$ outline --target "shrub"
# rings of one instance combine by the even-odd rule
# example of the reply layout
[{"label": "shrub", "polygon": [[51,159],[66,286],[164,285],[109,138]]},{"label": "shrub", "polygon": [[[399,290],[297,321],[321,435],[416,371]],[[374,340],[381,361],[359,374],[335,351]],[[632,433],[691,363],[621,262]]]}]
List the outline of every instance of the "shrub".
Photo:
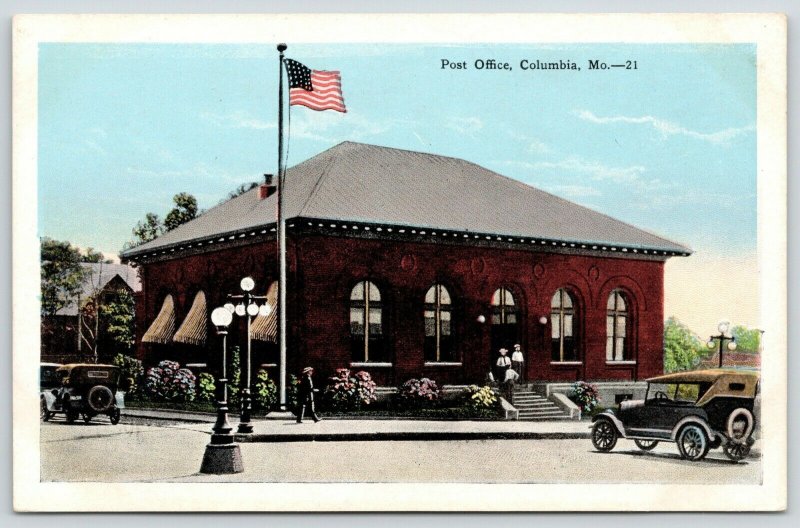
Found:
[{"label": "shrub", "polygon": [[142,388],[142,384],[144,373],[144,369],[141,361],[135,358],[121,354],[118,354],[113,358],[112,363],[120,368],[120,388],[127,393],[127,397],[134,397],[140,395]]},{"label": "shrub", "polygon": [[193,401],[195,397],[195,386],[196,378],[190,370],[180,368],[180,364],[174,361],[164,360],[159,363],[157,367],[149,369],[146,376],[145,389],[149,397],[157,401],[178,402],[186,402]]},{"label": "shrub", "polygon": [[202,373],[198,376],[197,391],[197,401],[212,403],[215,401],[215,395],[216,387],[213,375],[206,373]]},{"label": "shrub", "polygon": [[292,374],[290,378],[289,382],[287,386],[287,402],[291,409],[297,408],[298,404],[298,393],[300,381],[296,376]]},{"label": "shrub", "polygon": [[359,409],[364,405],[368,405],[376,399],[375,392],[376,385],[367,371],[360,371],[352,376],[349,369],[341,368],[336,370],[336,375],[331,377],[323,395],[323,402],[325,406],[334,411],[346,412]]},{"label": "shrub", "polygon": [[419,379],[411,378],[398,388],[398,399],[401,405],[413,407],[421,407],[438,401],[440,396],[440,391],[435,381],[428,378],[423,378]]},{"label": "shrub", "polygon": [[277,387],[274,381],[270,378],[266,370],[260,369],[257,375],[254,388],[253,401],[253,407],[258,410],[265,411],[269,411],[277,402]]},{"label": "shrub", "polygon": [[495,407],[497,404],[498,400],[492,388],[489,386],[478,387],[477,385],[471,385],[464,390],[464,400],[466,406],[475,409],[487,409]]},{"label": "shrub", "polygon": [[231,349],[229,369],[228,370],[228,399],[229,407],[233,408],[239,405],[239,397],[241,377],[240,354],[240,349],[238,345]]},{"label": "shrub", "polygon": [[598,390],[596,386],[583,381],[578,381],[573,384],[569,398],[578,405],[583,413],[591,413],[598,405],[599,401],[598,394]]}]

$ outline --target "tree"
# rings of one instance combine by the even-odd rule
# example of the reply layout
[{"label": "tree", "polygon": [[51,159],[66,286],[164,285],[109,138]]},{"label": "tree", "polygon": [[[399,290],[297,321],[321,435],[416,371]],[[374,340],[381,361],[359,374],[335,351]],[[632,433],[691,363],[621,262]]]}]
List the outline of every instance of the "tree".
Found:
[{"label": "tree", "polygon": [[731,333],[736,339],[737,351],[749,353],[758,353],[760,345],[761,331],[757,329],[750,329],[741,325],[736,325],[731,329]]},{"label": "tree", "polygon": [[664,372],[684,371],[693,369],[707,353],[705,346],[701,340],[686,326],[675,317],[671,317],[665,322],[664,335]]},{"label": "tree", "polygon": [[148,212],[145,217],[145,221],[139,221],[133,229],[132,232],[135,238],[135,239],[131,245],[133,246],[151,241],[164,233],[164,228],[158,214]]},{"label": "tree", "polygon": [[105,259],[102,253],[98,251],[94,250],[94,248],[90,247],[85,250],[85,253],[81,255],[81,262],[88,263],[112,263],[112,259]]},{"label": "tree", "polygon": [[195,218],[198,212],[198,206],[196,198],[191,194],[183,192],[178,194],[173,197],[173,201],[175,205],[165,218],[164,223],[164,227],[165,231],[170,231],[183,224]]},{"label": "tree", "polygon": [[249,191],[258,186],[259,186],[259,182],[252,182],[246,183],[240,185],[235,189],[228,194],[228,199],[232,199],[237,197]]},{"label": "tree", "polygon": [[75,300],[79,295],[86,272],[81,265],[82,256],[79,250],[66,241],[58,241],[45,237],[41,241],[40,248],[41,270],[41,311],[42,315],[52,316]]},{"label": "tree", "polygon": [[130,352],[134,343],[135,305],[134,299],[130,292],[124,289],[120,289],[114,292],[115,294],[110,302],[100,305],[100,312],[101,322],[106,334],[109,338],[117,352],[125,354]]}]

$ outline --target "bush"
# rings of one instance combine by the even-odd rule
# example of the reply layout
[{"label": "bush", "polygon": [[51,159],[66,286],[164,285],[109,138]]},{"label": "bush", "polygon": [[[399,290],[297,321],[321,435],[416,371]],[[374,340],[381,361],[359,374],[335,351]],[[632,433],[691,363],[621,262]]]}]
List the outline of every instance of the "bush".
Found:
[{"label": "bush", "polygon": [[189,402],[195,399],[195,386],[196,378],[190,370],[180,368],[180,364],[174,361],[164,360],[158,366],[148,370],[145,383],[145,391],[150,398],[157,401],[176,402]]},{"label": "bush", "polygon": [[415,379],[411,378],[398,388],[398,401],[402,406],[413,407],[422,407],[438,401],[440,396],[440,391],[435,381],[428,378]]},{"label": "bush", "polygon": [[113,358],[112,363],[120,368],[120,389],[126,392],[128,397],[134,397],[140,395],[142,388],[142,384],[144,373],[144,369],[141,361],[135,358],[121,354],[118,354]]},{"label": "bush", "polygon": [[598,390],[596,386],[583,381],[578,381],[573,384],[569,398],[578,405],[583,413],[591,413],[598,405],[599,401],[598,394]]},{"label": "bush", "polygon": [[268,412],[277,402],[277,387],[274,381],[270,378],[266,370],[260,369],[257,375],[254,388],[253,401],[253,405],[254,409]]},{"label": "bush", "polygon": [[464,402],[466,406],[475,409],[487,409],[495,407],[498,402],[498,400],[492,388],[489,386],[478,387],[477,385],[471,385],[464,390]]},{"label": "bush", "polygon": [[238,345],[231,349],[229,369],[228,370],[228,399],[229,407],[234,408],[240,404],[239,397],[241,377],[240,354],[240,349]]},{"label": "bush", "polygon": [[323,395],[323,402],[324,406],[334,411],[345,412],[360,409],[363,405],[367,405],[376,400],[375,391],[376,385],[367,371],[360,371],[352,376],[349,369],[341,368],[336,370],[336,375],[331,377]]},{"label": "bush", "polygon": [[202,373],[198,376],[197,393],[197,401],[209,403],[213,403],[215,400],[215,395],[216,387],[213,375],[206,373]]}]

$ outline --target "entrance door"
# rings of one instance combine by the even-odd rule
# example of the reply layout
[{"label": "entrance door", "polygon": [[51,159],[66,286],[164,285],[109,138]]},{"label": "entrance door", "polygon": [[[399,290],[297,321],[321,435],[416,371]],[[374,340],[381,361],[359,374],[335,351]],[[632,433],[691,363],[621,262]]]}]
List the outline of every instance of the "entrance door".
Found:
[{"label": "entrance door", "polygon": [[502,347],[508,350],[507,357],[511,357],[514,344],[519,343],[519,319],[518,308],[512,293],[507,288],[500,288],[492,295],[491,306],[492,311],[491,322],[491,348],[489,356],[490,365],[498,382],[502,382],[502,379],[498,379],[499,371],[496,367],[497,360],[500,355],[499,351]]}]

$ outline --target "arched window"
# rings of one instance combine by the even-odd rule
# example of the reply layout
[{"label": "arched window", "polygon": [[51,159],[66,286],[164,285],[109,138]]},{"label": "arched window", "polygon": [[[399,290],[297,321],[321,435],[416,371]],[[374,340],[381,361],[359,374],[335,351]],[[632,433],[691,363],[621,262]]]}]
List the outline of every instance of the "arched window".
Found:
[{"label": "arched window", "polygon": [[629,359],[630,354],[626,345],[626,341],[628,330],[628,322],[630,315],[628,309],[628,305],[624,293],[619,290],[613,290],[609,296],[607,303],[607,340],[606,353],[607,361],[621,361]]},{"label": "arched window", "polygon": [[556,291],[551,300],[551,311],[552,361],[558,362],[569,361],[577,361],[578,357],[575,334],[575,304],[571,296],[567,290],[562,288]]},{"label": "arched window", "polygon": [[371,281],[363,281],[356,284],[351,292],[350,301],[350,324],[352,360],[356,362],[386,362],[383,327],[382,318],[383,307],[380,290]]},{"label": "arched window", "polygon": [[452,309],[451,298],[446,288],[440,284],[436,284],[429,289],[425,296],[424,324],[425,328],[425,340],[424,345],[425,361],[432,362],[458,361],[455,356],[452,338]]},{"label": "arched window", "polygon": [[492,349],[492,353],[496,355],[500,348],[512,349],[513,345],[518,342],[518,307],[511,291],[505,288],[499,288],[494,293],[491,300],[491,318],[492,328],[491,333]]}]

